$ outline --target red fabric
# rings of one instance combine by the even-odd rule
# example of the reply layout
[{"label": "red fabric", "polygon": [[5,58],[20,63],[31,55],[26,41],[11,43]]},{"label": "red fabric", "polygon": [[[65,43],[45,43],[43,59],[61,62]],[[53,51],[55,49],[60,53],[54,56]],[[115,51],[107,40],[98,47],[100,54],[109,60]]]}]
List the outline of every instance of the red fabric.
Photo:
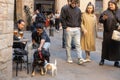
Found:
[{"label": "red fabric", "polygon": [[43,59],[42,53],[43,52],[39,51],[39,55],[40,59]]},{"label": "red fabric", "polygon": [[50,23],[49,19],[46,19],[45,25],[47,28],[50,24]]}]

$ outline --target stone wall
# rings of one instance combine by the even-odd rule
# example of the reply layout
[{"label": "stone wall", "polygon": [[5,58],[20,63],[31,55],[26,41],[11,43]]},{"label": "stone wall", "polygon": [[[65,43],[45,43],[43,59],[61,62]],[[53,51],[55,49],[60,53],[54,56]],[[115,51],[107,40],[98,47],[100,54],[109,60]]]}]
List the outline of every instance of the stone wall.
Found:
[{"label": "stone wall", "polygon": [[14,4],[14,0],[0,0],[0,80],[12,80],[12,51],[13,35],[13,18]]},{"label": "stone wall", "polygon": [[[27,30],[30,29],[31,21],[31,17],[33,16],[34,10],[33,12],[34,8],[34,0],[22,0],[22,8],[23,18],[21,19],[24,19],[26,24],[26,28]],[[24,9],[25,5],[27,8],[28,9]]]},{"label": "stone wall", "polygon": [[62,7],[67,4],[67,0],[55,0],[55,10],[58,10],[60,12]]},{"label": "stone wall", "polygon": [[103,0],[103,11],[107,9],[108,7],[108,2],[111,0]]},{"label": "stone wall", "polygon": [[91,2],[92,2],[93,5],[95,5],[95,0],[80,0],[80,8],[82,12],[85,12],[85,10],[87,6],[88,3]]},{"label": "stone wall", "polygon": [[[26,25],[26,27],[30,26],[29,25],[29,22],[31,25],[31,20],[30,22],[31,19],[32,14],[33,16],[34,4],[34,0],[16,0],[16,10],[17,20],[22,19],[25,21]],[[27,7],[27,11],[26,11],[25,6]],[[25,31],[26,29],[26,28],[24,29]],[[27,15],[26,13],[27,12]],[[29,12],[29,13],[28,14],[28,12]],[[30,14],[30,15],[29,16],[29,14]]]}]

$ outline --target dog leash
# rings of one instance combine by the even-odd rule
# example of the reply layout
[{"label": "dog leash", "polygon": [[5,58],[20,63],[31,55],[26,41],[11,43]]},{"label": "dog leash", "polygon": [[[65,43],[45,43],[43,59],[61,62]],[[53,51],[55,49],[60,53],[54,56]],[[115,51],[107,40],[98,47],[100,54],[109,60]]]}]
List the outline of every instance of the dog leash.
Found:
[{"label": "dog leash", "polygon": [[43,59],[42,53],[43,52],[39,51],[39,55],[40,59]]}]

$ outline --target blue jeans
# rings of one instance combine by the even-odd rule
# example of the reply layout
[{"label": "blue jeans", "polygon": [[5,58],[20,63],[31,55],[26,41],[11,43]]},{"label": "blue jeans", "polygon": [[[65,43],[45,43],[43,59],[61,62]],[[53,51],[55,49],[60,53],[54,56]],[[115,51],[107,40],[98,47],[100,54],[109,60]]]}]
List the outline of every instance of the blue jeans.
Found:
[{"label": "blue jeans", "polygon": [[66,31],[66,54],[68,59],[72,59],[71,56],[71,45],[72,39],[73,39],[77,52],[78,58],[83,58],[82,55],[82,53],[80,41],[81,33],[80,35],[80,30],[79,29],[75,31]]}]

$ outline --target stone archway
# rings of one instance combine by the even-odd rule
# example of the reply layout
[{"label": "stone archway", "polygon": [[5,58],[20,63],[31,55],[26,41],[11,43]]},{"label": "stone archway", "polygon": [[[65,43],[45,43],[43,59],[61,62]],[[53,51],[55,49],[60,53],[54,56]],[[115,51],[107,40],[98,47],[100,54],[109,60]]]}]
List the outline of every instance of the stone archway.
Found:
[{"label": "stone archway", "polygon": [[14,0],[0,0],[0,80],[12,80],[12,51],[13,35],[13,18],[14,12],[13,14],[14,8]]}]

